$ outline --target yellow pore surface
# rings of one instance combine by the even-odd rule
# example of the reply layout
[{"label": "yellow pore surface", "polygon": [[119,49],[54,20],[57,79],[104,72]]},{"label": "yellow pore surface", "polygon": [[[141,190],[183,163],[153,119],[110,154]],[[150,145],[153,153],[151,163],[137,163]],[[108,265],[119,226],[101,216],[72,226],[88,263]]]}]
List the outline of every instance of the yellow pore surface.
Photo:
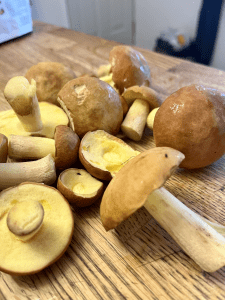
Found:
[{"label": "yellow pore surface", "polygon": [[[28,273],[34,273],[42,269],[58,258],[68,245],[73,231],[73,216],[69,205],[57,190],[41,184],[23,184],[19,186],[2,192],[0,202],[0,237],[1,241],[0,262],[0,269],[10,272],[25,274]],[[24,242],[21,239],[10,232],[7,226],[6,220],[8,212],[12,206],[21,201],[37,201],[41,203],[45,212],[43,223],[39,231],[29,240]]]}]

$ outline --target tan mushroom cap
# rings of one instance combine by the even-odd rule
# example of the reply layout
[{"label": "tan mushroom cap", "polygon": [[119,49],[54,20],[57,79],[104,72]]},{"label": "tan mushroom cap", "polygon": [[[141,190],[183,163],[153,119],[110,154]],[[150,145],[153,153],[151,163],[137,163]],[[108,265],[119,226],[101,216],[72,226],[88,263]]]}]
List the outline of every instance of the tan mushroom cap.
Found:
[{"label": "tan mushroom cap", "polygon": [[66,83],[76,77],[75,73],[68,67],[64,66],[62,63],[56,62],[46,61],[48,62],[41,62],[36,65],[34,65],[30,68],[28,70],[25,75],[30,83],[32,78],[36,81],[37,87],[36,93],[39,101],[43,101],[52,103],[58,105],[57,98],[57,94]]},{"label": "tan mushroom cap", "polygon": [[136,50],[129,46],[120,45],[122,46],[115,46],[110,52],[109,59],[111,66],[112,78],[116,88],[117,88],[121,94],[125,88],[136,85],[142,85],[146,83],[146,81],[149,86],[150,78],[150,69],[146,60],[142,54]]},{"label": "tan mushroom cap", "polygon": [[59,175],[57,185],[58,189],[71,204],[73,204],[78,207],[85,207],[89,206],[102,196],[104,189],[104,184],[100,181],[90,175],[86,170],[73,168],[70,168],[65,170]]},{"label": "tan mushroom cap", "polygon": [[72,129],[75,130],[79,137],[83,137],[86,132],[101,129],[106,131],[111,134],[115,135],[119,132],[123,117],[123,110],[120,98],[117,92],[108,84],[97,78],[91,77],[79,77],[67,83],[61,90],[58,95],[58,101],[69,117]]},{"label": "tan mushroom cap", "polygon": [[114,228],[144,205],[148,195],[163,185],[184,158],[184,155],[180,152],[171,148],[165,147],[161,147],[159,148],[153,148],[143,152],[128,162],[116,175],[111,181],[106,189],[101,202],[100,211],[100,215],[103,226],[107,231]]},{"label": "tan mushroom cap", "polygon": [[204,167],[219,159],[225,152],[225,95],[216,90],[197,85],[190,85],[180,89],[168,97],[160,107],[155,116],[153,128],[153,133],[156,145],[159,147],[166,146],[171,147],[180,151],[185,154],[185,160],[181,163],[181,167],[191,169]]},{"label": "tan mushroom cap", "polygon": [[0,133],[0,163],[5,163],[7,161],[8,151],[8,140],[6,136]]},{"label": "tan mushroom cap", "polygon": [[56,128],[54,137],[55,141],[55,164],[57,169],[65,169],[71,166],[77,161],[79,149],[80,141],[79,137],[72,129],[65,125],[58,125]]},{"label": "tan mushroom cap", "polygon": [[158,97],[157,96],[156,92],[152,89],[148,87],[144,86],[139,86],[135,85],[137,86],[133,86],[126,89],[122,95],[122,96],[126,101],[129,107],[136,99],[146,100],[145,101],[149,103],[150,109],[151,110],[155,108],[160,106],[160,101]]},{"label": "tan mushroom cap", "polygon": [[[57,189],[43,184],[33,183],[28,183],[26,182],[14,187],[3,190],[0,194],[0,236],[1,240],[0,263],[0,270],[11,275],[28,275],[36,273],[42,270],[50,265],[60,258],[67,249],[71,241],[74,228],[74,220],[72,211],[68,202]],[[20,239],[20,237],[14,235],[9,229],[6,221],[8,213],[15,204],[23,202],[24,201],[37,201],[44,207],[44,217],[42,225],[39,231],[30,239],[26,241]]]}]

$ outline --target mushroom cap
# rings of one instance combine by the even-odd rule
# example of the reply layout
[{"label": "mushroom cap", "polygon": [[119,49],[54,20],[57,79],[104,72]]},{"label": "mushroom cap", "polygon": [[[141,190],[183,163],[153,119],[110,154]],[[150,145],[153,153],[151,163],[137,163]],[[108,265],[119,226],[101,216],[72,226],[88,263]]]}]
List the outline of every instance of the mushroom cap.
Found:
[{"label": "mushroom cap", "polygon": [[147,82],[149,86],[150,78],[150,69],[146,60],[142,54],[136,50],[129,46],[120,45],[122,46],[116,46],[111,50],[109,55],[109,59],[111,66],[112,78],[116,88],[117,88],[121,94],[125,88],[136,85],[142,85]]},{"label": "mushroom cap", "polygon": [[87,171],[82,169],[71,168],[65,170],[59,175],[57,185],[58,189],[71,204],[73,204],[78,207],[84,207],[89,206],[102,196],[104,190],[104,186],[102,182],[91,176]]},{"label": "mushroom cap", "polygon": [[46,61],[48,62],[41,62],[36,65],[34,65],[30,68],[28,70],[25,75],[30,83],[32,78],[36,81],[37,87],[36,93],[39,101],[43,101],[52,103],[58,105],[57,98],[57,94],[66,83],[76,77],[73,71],[69,68],[63,65],[62,63],[56,62]]},{"label": "mushroom cap", "polygon": [[122,95],[124,99],[125,99],[129,107],[130,106],[131,106],[133,102],[137,99],[139,99],[147,101],[149,104],[150,110],[160,106],[160,102],[155,91],[152,89],[148,87],[144,86],[139,86],[135,85],[137,86],[133,86],[126,89]]},{"label": "mushroom cap", "polygon": [[123,117],[123,108],[118,93],[107,83],[93,77],[79,77],[67,83],[61,90],[58,95],[58,101],[69,117],[72,129],[75,130],[79,137],[83,137],[86,132],[101,129],[115,135],[119,132]]},{"label": "mushroom cap", "polygon": [[77,160],[78,156],[80,141],[79,136],[69,127],[65,125],[58,125],[56,128],[54,137],[55,141],[55,164],[57,169],[64,169],[68,168],[74,164]]},{"label": "mushroom cap", "polygon": [[[13,275],[29,275],[39,272],[53,263],[61,257],[68,247],[72,238],[74,226],[74,220],[72,211],[68,202],[57,189],[43,184],[33,183],[23,183],[17,186],[3,190],[0,194],[0,226],[1,240],[0,263],[0,271]],[[23,201],[37,201],[42,204],[45,213],[42,225],[40,229],[32,238],[27,241],[21,240],[17,237],[8,229],[6,220],[9,210],[17,203]]]},{"label": "mushroom cap", "polygon": [[8,151],[8,141],[7,137],[3,134],[0,133],[0,163],[5,163],[7,161]]},{"label": "mushroom cap", "polygon": [[122,140],[102,130],[98,130],[86,133],[82,139],[80,145],[79,151],[79,155],[80,161],[85,168],[90,174],[99,179],[104,180],[110,181],[112,178],[118,171],[127,161],[135,156],[140,153],[132,148]]},{"label": "mushroom cap", "polygon": [[100,215],[103,226],[107,231],[114,228],[144,205],[148,195],[152,193],[155,190],[161,187],[179,165],[184,158],[184,155],[178,151],[168,147],[158,147],[147,150],[138,155],[128,162],[116,175],[110,182],[103,195],[103,196],[100,208]]},{"label": "mushroom cap", "polygon": [[225,95],[213,89],[207,88],[197,85],[190,85],[180,89],[168,97],[160,107],[155,116],[153,128],[153,133],[156,145],[156,146],[160,147],[164,146],[171,147],[180,151],[185,154],[185,159],[180,166],[184,168],[191,169],[204,167],[219,159],[225,152]]}]

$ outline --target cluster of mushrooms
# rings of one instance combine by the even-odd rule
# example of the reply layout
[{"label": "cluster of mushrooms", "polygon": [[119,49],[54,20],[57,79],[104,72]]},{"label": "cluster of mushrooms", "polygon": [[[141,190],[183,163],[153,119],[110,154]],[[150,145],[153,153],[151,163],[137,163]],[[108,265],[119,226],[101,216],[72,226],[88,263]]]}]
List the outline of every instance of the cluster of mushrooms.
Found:
[{"label": "cluster of mushrooms", "polygon": [[[210,222],[189,209],[162,186],[178,167],[192,169],[204,167],[219,159],[225,153],[225,104],[224,95],[215,90],[197,85],[185,86],[171,95],[162,103],[157,94],[151,87],[151,79],[149,66],[141,53],[128,46],[116,46],[110,51],[109,64],[100,67],[96,76],[76,76],[73,71],[60,63],[52,62],[42,62],[30,68],[24,76],[14,77],[8,81],[3,94],[13,110],[0,112],[0,207],[0,229],[3,247],[0,253],[0,270],[13,275],[24,275],[36,273],[59,259],[66,250],[72,239],[74,222],[71,206],[84,207],[92,204],[101,197],[100,215],[103,226],[107,231],[115,228],[143,206],[159,223],[194,261],[205,271],[213,272],[225,265],[225,226]],[[145,126],[152,130],[156,147],[140,152],[133,149],[118,135],[122,132],[124,137],[139,142],[142,138]]]}]

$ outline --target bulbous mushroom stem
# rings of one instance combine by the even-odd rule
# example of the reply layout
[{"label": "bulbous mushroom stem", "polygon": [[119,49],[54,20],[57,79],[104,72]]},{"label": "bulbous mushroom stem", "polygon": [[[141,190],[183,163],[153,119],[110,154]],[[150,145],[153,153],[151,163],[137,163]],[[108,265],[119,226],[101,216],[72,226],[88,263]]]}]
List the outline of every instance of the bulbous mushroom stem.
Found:
[{"label": "bulbous mushroom stem", "polygon": [[23,182],[31,182],[44,183],[50,185],[54,183],[56,179],[56,174],[54,158],[50,154],[45,157],[41,159],[34,161],[26,162],[4,163],[0,163],[0,190],[17,185]]},{"label": "bulbous mushroom stem", "polygon": [[168,191],[162,187],[152,192],[149,196],[148,196],[144,206],[148,211],[157,221],[170,235],[177,243],[204,271],[213,272],[221,268],[225,265],[225,239],[223,235],[225,232],[225,226],[211,222],[200,216],[187,207]]},{"label": "bulbous mushroom stem", "polygon": [[36,83],[33,78],[30,85],[29,82],[25,77],[21,76],[17,76],[10,79],[6,85],[4,91],[4,95],[6,99],[13,109],[17,116],[21,122],[25,130],[29,132],[33,132],[40,131],[43,127],[38,100],[36,94]]},{"label": "bulbous mushroom stem", "polygon": [[43,222],[44,216],[44,209],[42,205],[42,204],[37,201],[23,201],[15,204],[9,211],[7,217],[7,224],[8,228],[16,237],[17,238],[24,242],[32,238],[40,229]]}]

